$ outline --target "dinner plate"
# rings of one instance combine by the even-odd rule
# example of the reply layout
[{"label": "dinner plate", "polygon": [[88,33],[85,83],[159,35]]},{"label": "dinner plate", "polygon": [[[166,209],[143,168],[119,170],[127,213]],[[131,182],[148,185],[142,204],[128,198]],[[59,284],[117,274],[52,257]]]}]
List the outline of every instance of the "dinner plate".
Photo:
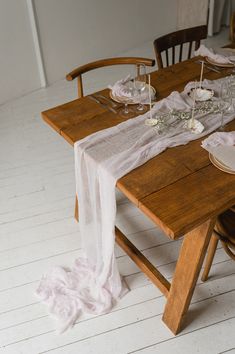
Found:
[{"label": "dinner plate", "polygon": [[[134,101],[133,98],[129,97],[122,96],[118,96],[113,93],[111,89],[110,92],[110,98],[119,103],[124,103],[133,104],[137,104],[139,103],[139,99],[138,101]],[[150,86],[151,93],[151,97],[156,96],[156,91],[154,87]],[[145,91],[148,90],[149,90],[149,86],[150,85],[146,84],[146,88]],[[143,101],[142,103],[144,104]]]},{"label": "dinner plate", "polygon": [[196,101],[200,101],[201,102],[210,100],[213,96],[214,95],[214,91],[210,89],[206,89],[202,87],[201,88],[197,87],[199,88],[192,88],[190,92],[188,93],[191,98]]},{"label": "dinner plate", "polygon": [[219,67],[230,68],[234,67],[234,64],[232,63],[219,63],[212,60],[211,58],[207,57],[206,56],[206,61],[211,64],[214,65],[218,66]]},{"label": "dinner plate", "polygon": [[210,153],[209,154],[209,158],[212,164],[219,169],[224,172],[231,174],[235,174],[235,171],[231,169],[227,166],[225,165],[214,156]]},{"label": "dinner plate", "polygon": [[228,52],[234,53],[235,52],[235,48],[231,48],[227,47],[225,48],[220,48],[221,51],[222,49],[222,54],[225,54],[223,52],[227,53]]}]

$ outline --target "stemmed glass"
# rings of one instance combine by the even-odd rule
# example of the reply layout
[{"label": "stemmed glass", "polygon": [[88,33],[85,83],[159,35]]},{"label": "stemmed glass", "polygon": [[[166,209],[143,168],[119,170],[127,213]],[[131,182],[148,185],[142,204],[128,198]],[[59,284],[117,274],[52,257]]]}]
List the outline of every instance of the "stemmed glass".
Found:
[{"label": "stemmed glass", "polygon": [[227,82],[223,82],[225,83],[221,84],[219,96],[219,100],[218,105],[221,116],[221,121],[220,126],[218,129],[218,131],[224,131],[224,114],[227,110],[228,112],[231,106],[232,108],[232,99],[231,94],[229,90],[228,84]]},{"label": "stemmed glass", "polygon": [[139,113],[143,113],[147,111],[147,107],[142,104],[142,94],[146,88],[147,75],[146,74],[146,68],[144,64],[140,64],[142,65],[138,65],[137,70],[137,75],[134,80],[134,87],[136,90],[138,94],[139,98],[139,103],[137,107],[136,106],[136,111]]},{"label": "stemmed glass", "polygon": [[120,110],[119,114],[123,117],[127,117],[130,118],[134,116],[134,111],[130,108],[128,106],[128,102],[125,102],[124,104],[124,108],[120,109]]},{"label": "stemmed glass", "polygon": [[125,118],[131,118],[135,116],[135,112],[134,109],[130,108],[128,105],[134,95],[133,79],[129,79],[131,80],[126,83],[127,89],[130,94],[130,99],[126,98],[126,101],[122,102],[124,103],[124,108],[121,108],[119,112],[120,115]]},{"label": "stemmed glass", "polygon": [[233,75],[231,75],[228,79],[228,89],[230,94],[231,100],[231,104],[230,111],[231,113],[234,112],[235,108],[235,76]]}]

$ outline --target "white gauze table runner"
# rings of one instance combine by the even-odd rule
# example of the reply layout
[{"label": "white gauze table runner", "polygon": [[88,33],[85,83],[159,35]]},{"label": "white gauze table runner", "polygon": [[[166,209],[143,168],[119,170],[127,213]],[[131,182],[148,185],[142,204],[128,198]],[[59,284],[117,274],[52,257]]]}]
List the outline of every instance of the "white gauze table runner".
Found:
[{"label": "white gauze table runner", "polygon": [[[201,134],[197,135],[183,129],[183,121],[176,125],[169,126],[164,134],[158,135],[154,129],[144,124],[145,120],[150,116],[148,112],[143,115],[126,121],[111,128],[100,131],[76,142],[74,146],[75,159],[76,186],[79,203],[79,223],[84,257],[76,260],[73,268],[69,270],[59,267],[54,267],[41,281],[37,291],[38,296],[48,304],[50,312],[59,320],[61,332],[73,325],[82,311],[95,314],[105,313],[110,310],[115,302],[126,290],[119,274],[114,254],[116,205],[115,194],[115,186],[118,179],[168,148],[188,143],[189,141],[197,139],[211,132],[220,126],[220,114],[210,114],[199,119],[206,128]],[[152,110],[153,114],[158,111],[165,112],[171,109],[188,110],[193,102],[184,91],[183,93],[174,92],[168,97],[158,102]],[[219,82],[204,81],[203,87],[213,87],[215,91],[219,90]],[[234,114],[224,116],[225,123],[233,119]],[[186,90],[190,87],[190,83]]]}]

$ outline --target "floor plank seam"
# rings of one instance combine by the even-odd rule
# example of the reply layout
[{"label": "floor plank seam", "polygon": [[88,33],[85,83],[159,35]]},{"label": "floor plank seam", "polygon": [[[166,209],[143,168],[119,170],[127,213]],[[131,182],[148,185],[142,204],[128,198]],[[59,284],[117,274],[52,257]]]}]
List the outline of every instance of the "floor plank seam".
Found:
[{"label": "floor plank seam", "polygon": [[77,248],[79,249],[74,249],[69,251],[63,252],[53,255],[43,258],[40,258],[29,262],[18,264],[20,265],[9,267],[4,269],[0,269],[0,272],[6,271],[11,269],[26,265],[35,263],[39,261],[48,259],[62,255],[70,253],[77,252],[79,250],[81,250],[81,248]]},{"label": "floor plank seam", "polygon": [[[160,312],[160,313],[150,316],[144,318],[127,324],[122,326],[118,326],[117,328],[111,329],[110,330],[99,333],[93,336],[87,337],[77,341],[71,342],[63,346],[60,346],[47,351],[41,352],[37,354],[43,354],[51,351],[55,349],[61,348],[72,344],[80,342],[108,333],[115,331],[122,328],[128,327],[136,323],[138,323],[157,317],[161,316],[164,312]],[[215,324],[220,323],[224,321],[235,318],[235,316],[233,316],[226,319],[226,320],[222,320],[210,325],[203,326],[197,329],[189,331],[187,331],[184,333],[177,336],[178,337],[197,331],[203,328],[206,328]],[[222,294],[218,294],[214,296],[211,296],[202,300],[194,301],[191,302],[191,305],[195,304],[218,297],[231,292],[235,292],[235,288],[234,290],[229,291]],[[44,333],[30,337],[27,337],[27,340],[44,335],[46,334],[55,332],[55,330],[51,330]],[[26,339],[23,339],[18,341],[7,344],[5,347],[19,343],[25,340]],[[98,315],[98,317],[102,316],[102,317],[107,315],[108,314],[104,314],[102,315]],[[156,298],[158,299],[163,297],[163,295],[161,295]],[[77,322],[76,321],[75,326],[81,322]],[[92,318],[85,320],[87,321],[92,320]],[[144,303],[152,300],[148,300],[143,302]],[[121,311],[124,309],[121,309],[117,311]],[[132,307],[136,305],[133,305],[129,307]],[[172,337],[174,338],[170,338],[173,339],[176,337]],[[165,341],[171,340],[169,339]],[[83,322],[82,320],[81,323]]]},{"label": "floor plank seam", "polygon": [[[190,333],[193,333],[206,328],[217,325],[217,324],[225,322],[235,318],[235,316],[230,316],[232,317],[215,322],[215,323],[204,326],[201,327],[196,329],[189,332],[187,332],[180,334],[177,335],[177,338],[182,337]],[[156,343],[142,348],[140,348],[137,350],[126,353],[127,354],[132,354],[137,353],[141,350],[149,348],[162,343],[168,342],[175,339],[175,337],[173,337]],[[38,354],[42,354],[44,353],[40,353]]]},{"label": "floor plank seam", "polygon": [[225,351],[217,353],[219,354],[223,354],[231,352],[233,349],[235,352],[235,347],[231,348]]}]

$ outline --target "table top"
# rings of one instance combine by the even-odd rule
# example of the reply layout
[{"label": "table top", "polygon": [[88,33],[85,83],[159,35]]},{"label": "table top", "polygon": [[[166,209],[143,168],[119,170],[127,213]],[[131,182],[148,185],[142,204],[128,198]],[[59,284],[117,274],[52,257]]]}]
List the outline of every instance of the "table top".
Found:
[{"label": "table top", "polygon": [[[208,152],[201,148],[201,138],[184,145],[168,149],[120,179],[117,183],[117,187],[137,206],[158,225],[162,228],[170,238],[175,239],[190,231],[210,218],[214,217],[231,206],[235,203],[235,175],[225,173],[214,167],[209,160]],[[84,97],[42,112],[42,117],[52,128],[72,145],[78,140],[92,133],[116,125],[126,119],[111,112],[86,97]],[[199,58],[194,58],[151,73],[151,84],[156,88],[159,100],[169,95],[173,90],[182,91],[184,87],[189,81],[199,79],[201,66],[194,62]],[[214,80],[229,74],[232,69],[224,69],[222,73],[216,73],[205,68],[203,77]],[[227,125],[229,130],[235,130],[235,119]],[[108,97],[110,91],[107,89],[99,92]]]}]

